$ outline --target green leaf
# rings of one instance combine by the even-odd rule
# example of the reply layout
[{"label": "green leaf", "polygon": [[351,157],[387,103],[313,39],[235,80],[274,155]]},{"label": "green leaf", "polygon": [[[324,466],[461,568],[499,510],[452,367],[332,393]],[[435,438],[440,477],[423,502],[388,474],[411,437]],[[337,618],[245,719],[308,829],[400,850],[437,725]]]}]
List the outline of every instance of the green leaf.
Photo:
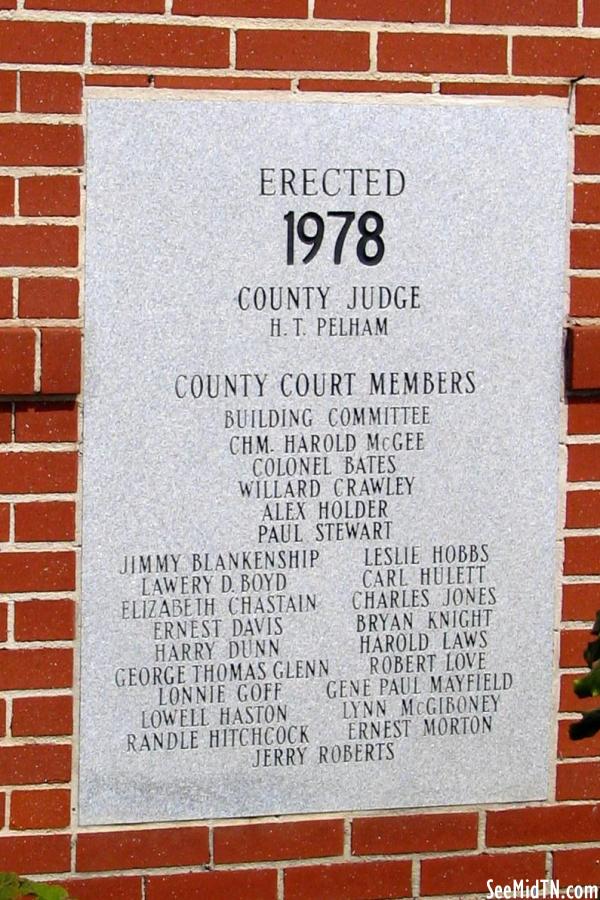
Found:
[{"label": "green leaf", "polygon": [[600,696],[600,668],[594,668],[591,672],[580,678],[575,680],[574,685],[575,694],[580,698]]},{"label": "green leaf", "polygon": [[26,878],[19,878],[18,874],[12,873],[0,872],[0,900],[19,900],[26,897],[33,897],[39,900],[71,900],[66,889],[62,887],[32,881]]},{"label": "green leaf", "polygon": [[19,880],[17,875],[13,873],[0,872],[0,900],[17,900],[20,895]]},{"label": "green leaf", "polygon": [[31,894],[39,900],[68,900],[68,892],[63,888],[59,886],[54,886],[26,880],[21,881],[21,890],[26,894]]},{"label": "green leaf", "polygon": [[589,667],[592,668],[594,664],[600,659],[600,639],[590,642],[587,646],[583,654],[585,660]]},{"label": "green leaf", "polygon": [[569,729],[569,733],[572,740],[580,740],[585,738],[594,736],[600,729],[600,708],[588,713],[584,713],[581,719],[571,725]]}]

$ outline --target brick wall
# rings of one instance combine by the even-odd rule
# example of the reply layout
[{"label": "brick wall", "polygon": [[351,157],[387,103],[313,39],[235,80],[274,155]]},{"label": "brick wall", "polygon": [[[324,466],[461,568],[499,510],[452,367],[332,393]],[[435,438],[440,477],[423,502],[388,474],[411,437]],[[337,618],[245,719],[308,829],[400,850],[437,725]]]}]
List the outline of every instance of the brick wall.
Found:
[{"label": "brick wall", "polygon": [[[568,741],[568,720],[590,703],[575,700],[571,688],[600,596],[600,143],[600,0],[0,0],[0,643],[0,870],[17,870],[69,885],[79,900],[166,900],[173,898],[363,898],[485,895],[487,880],[554,877],[573,885],[600,882],[600,737],[576,744]],[[78,830],[73,777],[77,762],[72,740],[79,539],[80,330],[83,227],[81,198],[85,177],[82,96],[100,86],[157,91],[253,90],[558,96],[570,99],[573,147],[569,382],[572,389],[565,429],[568,481],[565,506],[563,607],[557,672],[560,676],[556,777],[551,801],[538,805],[256,820],[252,822]]]}]

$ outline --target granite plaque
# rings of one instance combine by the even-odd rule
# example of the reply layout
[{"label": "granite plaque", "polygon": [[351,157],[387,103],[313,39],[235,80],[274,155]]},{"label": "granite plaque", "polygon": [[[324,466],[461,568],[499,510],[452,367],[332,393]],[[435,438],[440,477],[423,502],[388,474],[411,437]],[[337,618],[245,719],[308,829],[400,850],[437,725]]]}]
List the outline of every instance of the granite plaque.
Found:
[{"label": "granite plaque", "polygon": [[89,100],[86,262],[86,339],[80,805],[84,825],[324,811],[521,801],[546,797],[552,742],[552,664],[561,333],[566,245],[567,117],[561,106],[457,103],[415,105],[254,100],[145,101]]}]

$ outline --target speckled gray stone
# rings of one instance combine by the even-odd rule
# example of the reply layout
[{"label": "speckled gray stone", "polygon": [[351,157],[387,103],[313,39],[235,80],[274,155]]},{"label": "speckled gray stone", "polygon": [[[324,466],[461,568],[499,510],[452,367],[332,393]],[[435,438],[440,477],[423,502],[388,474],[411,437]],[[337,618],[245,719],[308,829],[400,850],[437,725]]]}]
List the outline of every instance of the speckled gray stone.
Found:
[{"label": "speckled gray stone", "polygon": [[[82,685],[81,690],[80,821],[86,825],[339,810],[491,803],[546,798],[552,741],[552,661],[561,343],[566,235],[567,118],[563,107],[470,104],[420,106],[227,100],[150,102],[97,99],[88,102],[88,173],[86,242]],[[321,213],[326,235],[313,261],[301,262],[311,246],[298,240],[288,250],[285,214]],[[359,218],[374,211],[383,217],[384,258],[371,266],[358,260]],[[306,196],[281,193],[281,169],[306,170]],[[339,264],[334,264],[335,240],[344,219],[331,212],[354,212]],[[383,308],[353,311],[353,289],[380,304]],[[379,246],[371,239],[362,248],[371,264]]]}]

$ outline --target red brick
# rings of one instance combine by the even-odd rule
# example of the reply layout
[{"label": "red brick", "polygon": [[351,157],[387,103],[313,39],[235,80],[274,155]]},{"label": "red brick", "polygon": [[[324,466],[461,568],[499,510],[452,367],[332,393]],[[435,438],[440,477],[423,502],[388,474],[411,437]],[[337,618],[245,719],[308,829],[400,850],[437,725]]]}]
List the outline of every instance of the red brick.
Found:
[{"label": "red brick", "polygon": [[586,76],[593,77],[600,75],[600,47],[597,40],[577,37],[523,37],[515,36],[513,43],[513,73],[519,75],[530,75],[570,77]]},{"label": "red brick", "polygon": [[96,24],[93,28],[92,61],[97,64],[120,65],[140,65],[209,68],[223,68],[229,65],[229,32],[224,29],[201,27],[125,24]]},{"label": "red brick", "polygon": [[0,62],[7,63],[78,64],[84,62],[84,45],[85,25],[77,23],[58,23],[2,20],[0,24]]},{"label": "red brick", "polygon": [[572,316],[596,316],[600,317],[600,280],[593,277],[571,277],[571,306],[570,311]]},{"label": "red brick", "polygon": [[17,73],[13,71],[0,71],[0,112],[11,112],[16,110],[17,84]]},{"label": "red brick", "polygon": [[587,434],[591,435],[600,434],[600,401],[587,397],[583,398],[571,398],[568,407],[568,430],[570,434]]},{"label": "red brick", "polygon": [[73,601],[68,599],[54,599],[42,600],[34,599],[15,603],[14,611],[14,620],[15,640],[20,641],[38,641],[69,640],[75,637],[75,609]]},{"label": "red brick", "polygon": [[590,444],[573,444],[568,447],[568,480],[572,482],[600,480],[600,443],[592,443]]},{"label": "red brick", "polygon": [[560,638],[560,666],[564,668],[581,667],[585,666],[585,661],[583,657],[583,653],[588,643],[593,639],[589,629],[569,629],[561,631]]},{"label": "red brick", "polygon": [[291,86],[291,79],[226,76],[185,76],[157,75],[154,84],[155,88],[164,89],[226,90],[289,90]]},{"label": "red brick", "polygon": [[145,74],[135,74],[124,73],[120,74],[89,74],[85,76],[85,84],[92,86],[109,86],[132,87],[148,87],[152,80],[152,76]]},{"label": "red brick", "polygon": [[7,734],[7,717],[6,702],[4,698],[0,698],[0,736],[3,737]]},{"label": "red brick", "polygon": [[600,762],[561,763],[557,768],[556,800],[573,800],[600,799]]},{"label": "red brick", "polygon": [[0,403],[0,442],[7,443],[12,440],[12,404],[8,403]]},{"label": "red brick", "polygon": [[366,71],[369,67],[369,37],[367,33],[326,31],[242,30],[237,32],[237,69],[333,71],[339,70],[354,71]]},{"label": "red brick", "polygon": [[120,831],[80,834],[78,839],[76,867],[78,871],[93,871],[116,870],[136,868],[196,865],[206,864],[209,859],[208,836],[208,828],[201,827],[170,829],[146,829],[139,831]]},{"label": "red brick", "polygon": [[2,176],[0,179],[0,216],[10,216],[14,215],[15,201],[15,182],[12,177]]},{"label": "red brick", "polygon": [[41,552],[7,552],[0,555],[0,590],[9,593],[23,593],[28,592],[73,590],[75,586],[75,554],[71,551]]},{"label": "red brick", "polygon": [[395,33],[388,32],[379,34],[378,51],[378,67],[381,71],[418,72],[423,74],[452,72],[457,73],[507,73],[507,39],[503,36],[477,35],[473,34]]},{"label": "red brick", "polygon": [[83,84],[81,76],[77,73],[61,72],[34,72],[26,71],[21,73],[21,85],[20,89],[21,111],[33,113],[66,113],[77,114],[81,112],[82,106],[82,90]]},{"label": "red brick", "polygon": [[19,189],[19,207],[21,215],[30,216],[58,216],[67,217],[79,215],[80,207],[79,177],[75,176],[35,176],[21,179]]},{"label": "red brick", "polygon": [[10,523],[10,504],[0,503],[0,541],[9,541]]},{"label": "red brick", "polygon": [[58,829],[69,827],[71,815],[70,804],[70,791],[63,789],[45,790],[13,791],[11,800],[10,827],[16,830]]},{"label": "red brick", "polygon": [[7,625],[8,603],[0,603],[0,641],[4,643],[7,639],[8,632],[7,631]]},{"label": "red brick", "polygon": [[19,542],[52,541],[72,541],[75,537],[75,506],[74,502],[49,501],[47,502],[36,502],[20,503],[15,505],[15,540]]},{"label": "red brick", "polygon": [[[41,403],[17,404],[15,411],[15,435],[17,442],[60,442],[76,441],[78,437],[78,422],[77,405],[73,402],[54,403],[50,402]],[[70,466],[69,471],[75,474],[58,492],[69,491],[76,489],[73,485],[76,481],[76,458],[69,454]],[[35,492],[31,489],[23,492]]]},{"label": "red brick", "polygon": [[383,861],[359,863],[338,863],[326,865],[304,866],[285,869],[285,900],[313,900],[317,897],[322,900],[376,900],[411,896],[411,862],[404,861]]},{"label": "red brick", "polygon": [[570,738],[569,732],[569,728],[572,723],[578,719],[569,719],[559,721],[558,748],[558,754],[560,759],[565,758],[572,758],[593,757],[600,756],[600,732],[591,738],[575,741]]},{"label": "red brick", "polygon": [[443,814],[411,815],[359,818],[354,820],[352,828],[352,854],[370,855],[399,854],[475,849],[477,845],[478,816],[474,813],[457,814]]},{"label": "red brick", "polygon": [[574,201],[573,222],[594,223],[600,222],[600,184],[592,183],[577,183],[574,187]]},{"label": "red brick", "polygon": [[299,80],[298,86],[300,90],[325,92],[338,91],[349,93],[363,92],[368,93],[431,93],[432,85],[426,82],[389,81],[373,79],[312,79],[308,78]]},{"label": "red brick", "polygon": [[600,135],[584,136],[578,135],[575,139],[575,174],[596,174],[600,173]]},{"label": "red brick", "polygon": [[[576,229],[571,232],[571,267],[575,269],[595,269],[600,268],[600,230],[590,230]],[[582,338],[582,329],[576,328],[571,331],[574,336]],[[585,389],[586,385],[580,385],[575,383],[571,385],[572,389]],[[588,334],[593,335],[595,331],[590,331]]]},{"label": "red brick", "polygon": [[564,620],[585,621],[594,622],[596,611],[600,609],[600,585],[596,584],[575,583],[563,585],[563,606],[562,615]]},{"label": "red brick", "polygon": [[[574,390],[587,390],[600,388],[600,327],[573,327],[570,332],[571,348],[571,366],[570,387]],[[600,250],[600,239],[597,246]],[[597,235],[600,237],[600,230]]]},{"label": "red brick", "polygon": [[234,826],[216,829],[214,836],[214,856],[216,864],[227,863],[281,860],[341,855],[343,851],[344,837],[343,820],[325,820],[287,823],[254,824]]},{"label": "red brick", "polygon": [[45,225],[1,225],[0,230],[0,265],[8,267],[63,266],[78,266],[78,228],[71,226]]},{"label": "red brick", "polygon": [[44,648],[42,649],[0,649],[0,690],[7,690],[54,688],[64,688],[72,686],[73,664],[73,652],[69,649],[61,649]]},{"label": "red brick", "polygon": [[564,575],[571,575],[600,574],[600,537],[587,537],[570,537],[565,539],[565,550]]},{"label": "red brick", "polygon": [[83,148],[82,131],[79,125],[20,123],[0,124],[0,166],[77,166],[83,163]]},{"label": "red brick", "polygon": [[[39,493],[73,493],[77,488],[77,454],[72,452],[1,452],[0,457],[0,483],[2,492],[14,494]],[[24,565],[28,555],[34,556],[37,554],[20,554],[11,554],[21,559]]]},{"label": "red brick", "polygon": [[78,305],[79,289],[79,284],[77,280],[72,278],[39,278],[24,278],[19,280],[19,316],[27,318],[77,318],[79,313]]},{"label": "red brick", "polygon": [[582,124],[600,124],[600,86],[594,85],[587,85],[577,84],[576,91],[576,122]]},{"label": "red brick", "polygon": [[237,0],[174,0],[173,7],[173,12],[177,14],[207,16],[234,16],[238,18],[307,18],[307,0],[246,0],[242,3]]},{"label": "red brick", "polygon": [[328,18],[354,20],[413,22],[443,22],[445,18],[445,7],[444,0],[316,0],[314,14],[316,18]]},{"label": "red brick", "polygon": [[68,871],[70,867],[70,835],[30,835],[32,836],[0,837],[0,870],[5,870],[23,872],[30,874],[54,872],[58,873]]},{"label": "red brick", "polygon": [[[11,785],[20,785],[69,782],[71,777],[71,749],[70,745],[46,744],[28,744],[17,746],[0,746],[0,784]],[[0,861],[0,870],[4,868]]]},{"label": "red brick", "polygon": [[522,808],[487,812],[486,842],[488,847],[495,846],[506,847],[524,845],[532,845],[594,841],[600,837],[600,808],[593,804],[587,805],[580,804],[572,806],[555,806]]},{"label": "red brick", "polygon": [[588,849],[555,851],[553,855],[553,877],[563,885],[597,885],[600,868],[600,847],[595,847]]},{"label": "red brick", "polygon": [[567,491],[566,518],[566,527],[574,529],[600,527],[600,491]]},{"label": "red brick", "polygon": [[498,884],[509,884],[514,879],[528,879],[532,882],[545,877],[545,854],[540,852],[533,853],[516,853],[484,854],[475,856],[449,857],[423,860],[421,866],[421,891],[423,895],[433,895],[483,893],[487,890],[487,883],[489,879]]},{"label": "red brick", "polygon": [[580,699],[574,692],[574,682],[585,673],[582,672],[578,674],[566,674],[561,677],[560,684],[560,698],[559,711],[568,713],[589,711],[597,707],[599,704],[598,698],[593,697]]},{"label": "red brick", "polygon": [[142,879],[138,876],[114,877],[108,877],[60,880],[55,882],[69,891],[71,895],[79,900],[142,900]]},{"label": "red brick", "polygon": [[41,351],[41,389],[43,393],[52,394],[75,394],[79,392],[81,384],[81,334],[78,329],[68,328],[46,329],[42,330]]},{"label": "red brick", "polygon": [[25,0],[25,7],[31,9],[41,9],[119,13],[164,13],[164,0]]},{"label": "red brick", "polygon": [[9,329],[0,329],[0,394],[32,394],[34,389],[35,367],[35,334],[33,330],[28,328],[13,328]]},{"label": "red brick", "polygon": [[577,269],[593,269],[600,268],[600,229],[575,229],[571,231],[571,267]]},{"label": "red brick", "polygon": [[583,22],[584,26],[596,27],[600,25],[600,4],[599,0],[584,0],[584,13]]},{"label": "red brick", "polygon": [[193,898],[197,897],[213,900],[233,900],[233,898],[256,898],[262,900],[277,900],[277,875],[276,870],[215,871],[168,876],[147,876],[146,900],[181,900],[185,897]]},{"label": "red brick", "polygon": [[577,0],[546,0],[542,3],[537,0],[477,0],[452,0],[451,15],[451,22],[463,24],[528,25],[561,26],[577,26]]},{"label": "red brick", "polygon": [[11,278],[0,278],[0,318],[12,318],[13,314],[12,307],[12,297],[13,287]]},{"label": "red brick", "polygon": [[13,710],[11,731],[13,736],[17,737],[30,736],[34,737],[47,736],[64,736],[71,735],[73,730],[73,701],[71,695],[43,696],[36,695],[31,697],[21,697],[13,699]]},{"label": "red brick", "polygon": [[4,794],[0,794],[0,829],[4,826],[5,821],[6,803],[6,799]]}]

